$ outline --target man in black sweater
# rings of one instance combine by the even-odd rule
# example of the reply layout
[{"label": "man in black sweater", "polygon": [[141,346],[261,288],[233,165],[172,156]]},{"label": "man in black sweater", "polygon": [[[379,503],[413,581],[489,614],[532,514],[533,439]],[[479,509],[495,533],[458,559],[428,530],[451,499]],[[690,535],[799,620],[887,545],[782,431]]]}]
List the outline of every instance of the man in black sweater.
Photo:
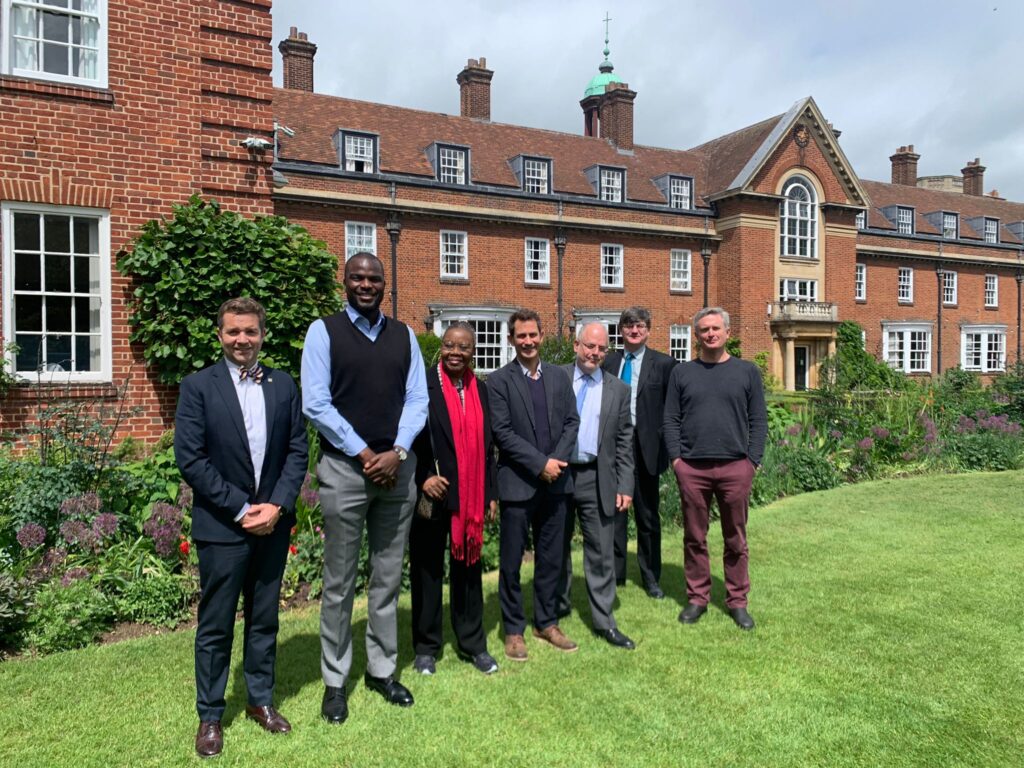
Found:
[{"label": "man in black sweater", "polygon": [[711,496],[717,498],[724,543],[724,569],[727,594],[726,604],[733,621],[744,630],[754,629],[754,622],[747,610],[747,596],[750,590],[746,528],[749,497],[756,468],[762,460],[767,432],[767,415],[760,373],[755,364],[733,357],[726,351],[730,322],[728,312],[716,306],[699,310],[693,324],[701,347],[698,359],[676,367],[669,381],[664,424],[665,442],[680,489],[684,524],[684,564],[688,603],[678,618],[684,624],[696,623],[705,612],[710,599],[711,581],[707,542]]}]

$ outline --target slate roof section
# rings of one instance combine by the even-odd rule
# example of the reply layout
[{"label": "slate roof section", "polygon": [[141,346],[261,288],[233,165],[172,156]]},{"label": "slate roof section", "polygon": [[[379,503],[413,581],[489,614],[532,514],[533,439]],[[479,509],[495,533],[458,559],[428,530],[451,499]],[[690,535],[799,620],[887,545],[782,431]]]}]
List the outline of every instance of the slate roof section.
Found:
[{"label": "slate roof section", "polygon": [[763,121],[717,138],[689,150],[701,156],[704,162],[707,187],[713,193],[728,190],[748,162],[763,145],[785,115],[777,115]]}]

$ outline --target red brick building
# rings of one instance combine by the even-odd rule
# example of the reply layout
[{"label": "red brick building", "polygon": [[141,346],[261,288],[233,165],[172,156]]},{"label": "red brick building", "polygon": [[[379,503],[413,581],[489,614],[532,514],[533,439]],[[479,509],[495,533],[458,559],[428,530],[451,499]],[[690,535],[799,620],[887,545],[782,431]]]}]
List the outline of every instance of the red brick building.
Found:
[{"label": "red brick building", "polygon": [[[105,393],[129,376],[132,402],[145,409],[126,429],[147,438],[169,423],[175,392],[159,387],[127,340],[127,283],[116,273],[115,257],[145,220],[167,213],[170,205],[198,192],[250,214],[274,211],[302,224],[340,256],[370,249],[384,260],[391,293],[383,308],[420,330],[439,330],[452,319],[469,319],[479,330],[478,367],[491,370],[509,358],[504,322],[513,307],[530,306],[541,311],[548,332],[568,332],[590,318],[614,324],[622,308],[641,303],[654,312],[653,344],[685,359],[692,353],[690,320],[704,303],[726,306],[746,356],[767,350],[772,370],[790,389],[815,386],[817,366],[834,347],[836,325],[847,318],[864,326],[866,348],[909,373],[926,375],[957,365],[988,374],[1019,356],[1021,252],[1024,247],[1024,205],[983,194],[983,167],[975,160],[963,168],[963,193],[919,188],[914,147],[901,147],[892,157],[893,183],[861,181],[842,151],[839,136],[809,97],[782,114],[688,150],[645,147],[633,142],[633,92],[605,60],[583,94],[579,135],[491,122],[491,76],[484,59],[470,61],[457,76],[461,115],[438,114],[314,93],[315,45],[295,30],[279,47],[284,59],[284,88],[271,87],[270,0],[205,0],[193,3],[95,0],[74,11],[47,0],[3,0],[0,22],[0,113],[7,139],[0,148],[3,337],[23,349],[10,363],[25,379],[83,394]],[[34,404],[34,387],[22,387],[0,404],[5,426],[17,425]]]}]

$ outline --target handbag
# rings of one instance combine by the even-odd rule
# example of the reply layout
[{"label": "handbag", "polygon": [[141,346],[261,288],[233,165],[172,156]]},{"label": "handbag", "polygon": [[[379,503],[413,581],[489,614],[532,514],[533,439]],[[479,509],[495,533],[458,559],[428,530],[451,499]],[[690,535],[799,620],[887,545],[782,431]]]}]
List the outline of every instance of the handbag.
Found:
[{"label": "handbag", "polygon": [[[415,514],[424,519],[431,519],[433,516],[433,510],[435,502],[419,489],[415,510]],[[432,434],[429,423],[424,427],[428,432],[432,454],[435,455],[434,461],[435,475],[440,475],[439,463],[434,452],[434,443]]]}]

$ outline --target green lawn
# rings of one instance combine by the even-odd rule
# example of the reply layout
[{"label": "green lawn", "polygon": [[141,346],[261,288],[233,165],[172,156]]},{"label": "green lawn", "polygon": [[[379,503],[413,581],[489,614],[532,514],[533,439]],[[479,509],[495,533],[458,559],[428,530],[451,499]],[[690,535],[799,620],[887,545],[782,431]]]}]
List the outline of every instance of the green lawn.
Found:
[{"label": "green lawn", "polygon": [[[578,611],[561,625],[582,647],[569,656],[527,639],[531,658],[525,665],[502,662],[495,575],[485,582],[490,648],[502,665],[501,672],[487,679],[447,652],[434,678],[416,677],[411,670],[407,600],[401,605],[403,678],[417,698],[413,709],[392,708],[362,687],[364,613],[359,617],[349,722],[330,728],[319,719],[320,684],[317,611],[289,613],[282,621],[277,702],[296,730],[288,737],[270,737],[239,715],[244,699],[241,676],[233,673],[221,765],[348,766],[1010,766],[1024,765],[1024,584],[1024,472],[886,481],[793,498],[755,511],[750,526],[755,633],[741,633],[722,610],[721,563],[715,570],[715,608],[698,625],[682,627],[675,619],[684,601],[680,533],[666,535],[664,585],[670,599],[652,602],[633,581],[620,592],[619,624],[639,645],[633,654],[612,648],[590,636],[583,584],[574,585]],[[195,729],[190,631],[0,665],[0,766],[167,766],[198,763],[191,748]],[[720,559],[720,536],[714,535],[714,559]]]}]

